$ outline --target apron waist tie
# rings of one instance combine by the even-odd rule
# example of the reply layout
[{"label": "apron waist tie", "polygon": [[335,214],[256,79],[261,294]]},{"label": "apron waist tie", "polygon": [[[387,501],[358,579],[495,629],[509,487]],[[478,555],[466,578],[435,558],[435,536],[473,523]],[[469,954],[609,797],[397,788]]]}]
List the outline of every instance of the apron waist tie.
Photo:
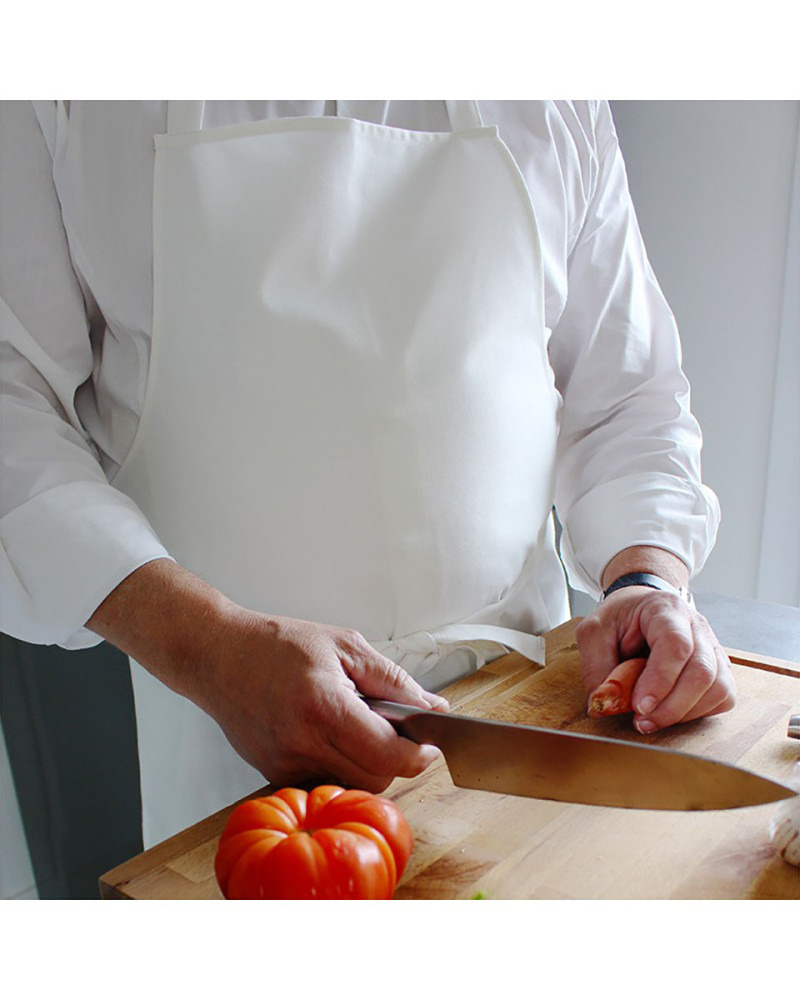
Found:
[{"label": "apron waist tie", "polygon": [[399,665],[418,680],[458,649],[465,648],[472,650],[477,659],[476,669],[510,651],[519,652],[528,659],[541,665],[545,664],[545,641],[543,637],[507,628],[485,624],[459,624],[444,626],[432,632],[420,631],[391,640],[370,640],[370,645],[383,655]]}]

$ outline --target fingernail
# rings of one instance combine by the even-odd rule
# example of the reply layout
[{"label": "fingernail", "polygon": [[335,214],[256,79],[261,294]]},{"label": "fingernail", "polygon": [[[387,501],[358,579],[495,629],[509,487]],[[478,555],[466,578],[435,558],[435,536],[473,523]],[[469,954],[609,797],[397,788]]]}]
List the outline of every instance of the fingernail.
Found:
[{"label": "fingernail", "polygon": [[641,715],[648,715],[656,705],[656,699],[651,696],[646,696],[639,702],[637,710]]},{"label": "fingernail", "polygon": [[647,734],[657,730],[657,725],[649,720],[642,720],[634,723],[635,728],[642,734]]}]

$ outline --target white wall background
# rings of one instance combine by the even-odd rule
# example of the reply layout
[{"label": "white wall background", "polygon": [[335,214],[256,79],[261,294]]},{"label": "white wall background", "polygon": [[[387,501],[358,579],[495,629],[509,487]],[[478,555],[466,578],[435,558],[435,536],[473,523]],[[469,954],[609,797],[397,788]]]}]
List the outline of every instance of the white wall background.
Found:
[{"label": "white wall background", "polygon": [[723,517],[717,546],[694,585],[699,589],[796,606],[800,603],[798,521],[800,502],[798,483],[798,309],[800,273],[797,183],[799,101],[614,101],[612,108],[628,171],[630,187],[651,263],[680,326],[684,351],[684,367],[692,386],[692,405],[704,431],[703,475],[720,499]]}]

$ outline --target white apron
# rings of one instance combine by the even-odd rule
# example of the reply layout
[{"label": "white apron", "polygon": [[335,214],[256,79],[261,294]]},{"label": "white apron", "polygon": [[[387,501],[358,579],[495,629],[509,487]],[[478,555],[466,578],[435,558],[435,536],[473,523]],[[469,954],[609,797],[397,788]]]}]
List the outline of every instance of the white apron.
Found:
[{"label": "white apron", "polygon": [[[559,399],[547,357],[541,253],[533,207],[520,172],[494,127],[482,127],[475,102],[448,102],[452,132],[412,132],[340,117],[279,119],[200,131],[202,101],[171,104],[167,135],[155,136],[153,341],[148,383],[139,431],[115,484],[138,503],[176,560],[249,609],[355,628],[432,690],[511,647],[541,661],[544,643],[535,635],[567,617],[566,587],[553,542],[551,510]],[[241,760],[209,717],[132,663],[139,737],[145,844],[151,845],[261,786],[265,778]]]}]

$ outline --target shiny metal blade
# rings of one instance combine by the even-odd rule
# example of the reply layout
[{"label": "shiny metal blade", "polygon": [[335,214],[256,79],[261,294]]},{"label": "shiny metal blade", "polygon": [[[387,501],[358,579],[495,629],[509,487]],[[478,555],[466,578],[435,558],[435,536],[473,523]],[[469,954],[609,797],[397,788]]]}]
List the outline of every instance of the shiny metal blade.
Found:
[{"label": "shiny metal blade", "polygon": [[455,786],[565,802],[639,809],[668,810],[703,810],[736,808],[772,802],[798,795],[793,789],[741,768],[678,751],[603,737],[491,721],[416,708],[365,698],[370,707],[392,723],[398,733],[418,743],[434,744],[442,750]]}]

